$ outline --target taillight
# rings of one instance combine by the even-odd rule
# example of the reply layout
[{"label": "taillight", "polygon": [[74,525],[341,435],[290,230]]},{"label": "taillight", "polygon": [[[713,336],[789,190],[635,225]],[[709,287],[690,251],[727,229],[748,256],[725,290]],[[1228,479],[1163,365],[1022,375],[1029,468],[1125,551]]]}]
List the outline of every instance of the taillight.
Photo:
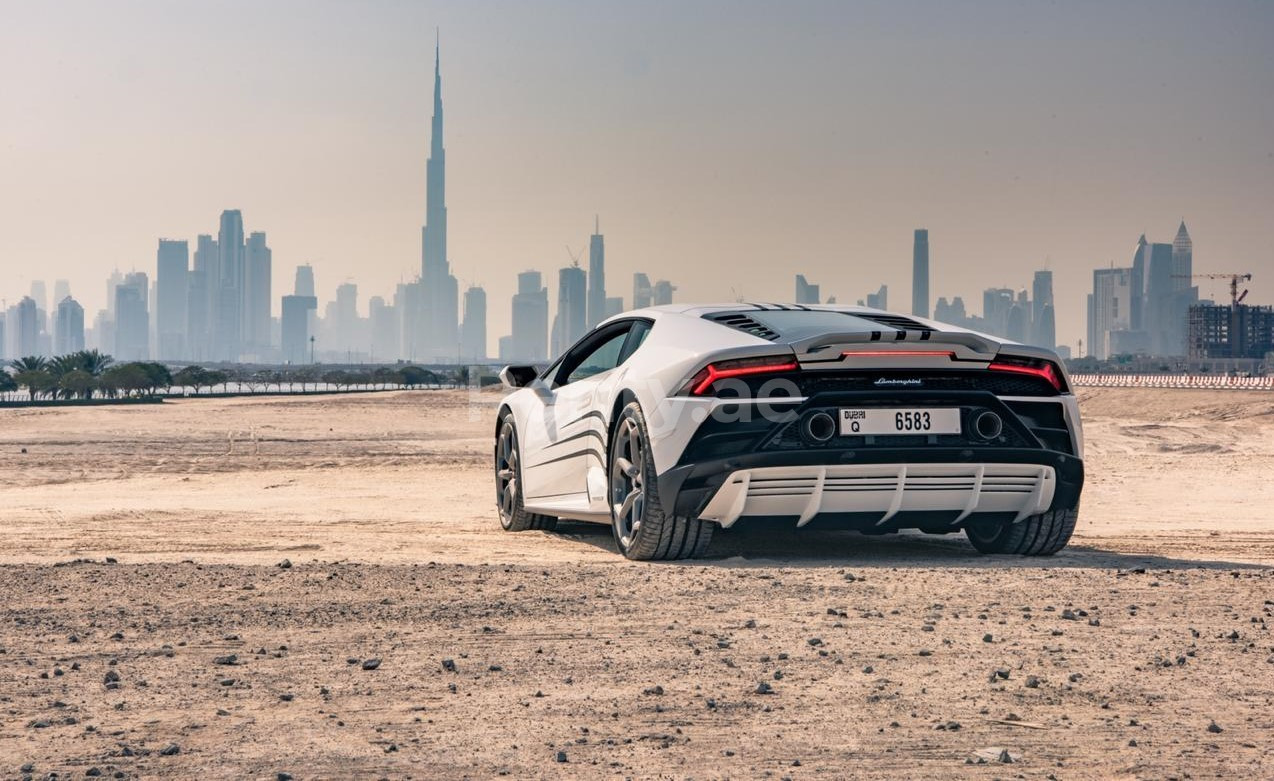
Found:
[{"label": "taillight", "polygon": [[997,359],[988,366],[988,370],[1016,373],[1041,378],[1049,382],[1056,391],[1061,392],[1065,390],[1061,374],[1057,367],[1051,362],[1044,360],[1021,358],[1006,358]]},{"label": "taillight", "polygon": [[705,366],[681,389],[681,395],[703,396],[708,394],[714,384],[721,379],[796,371],[800,367],[795,360],[785,357],[768,356],[769,357],[739,359],[716,362]]}]

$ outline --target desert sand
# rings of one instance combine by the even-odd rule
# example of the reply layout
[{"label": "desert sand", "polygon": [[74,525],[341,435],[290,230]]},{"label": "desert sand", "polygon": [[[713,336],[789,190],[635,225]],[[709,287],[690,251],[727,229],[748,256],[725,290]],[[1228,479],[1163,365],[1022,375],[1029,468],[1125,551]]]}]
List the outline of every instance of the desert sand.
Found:
[{"label": "desert sand", "polygon": [[605,777],[740,778],[953,777],[1274,777],[1274,402],[1273,393],[1090,389],[1083,391],[1088,478],[1077,536],[1061,555],[1040,559],[978,556],[960,536],[737,532],[718,535],[707,560],[673,564],[635,564],[617,556],[605,527],[564,523],[556,533],[505,534],[496,522],[488,460],[497,393],[422,391],[346,396],[185,400],[149,406],[0,410],[0,778],[272,778]]}]

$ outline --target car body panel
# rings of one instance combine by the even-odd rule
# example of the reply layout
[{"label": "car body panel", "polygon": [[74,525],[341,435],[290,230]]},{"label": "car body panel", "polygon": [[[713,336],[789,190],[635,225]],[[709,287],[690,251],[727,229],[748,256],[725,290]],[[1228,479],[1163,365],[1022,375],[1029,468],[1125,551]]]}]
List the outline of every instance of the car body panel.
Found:
[{"label": "car body panel", "polygon": [[[739,466],[739,458],[704,459],[712,467],[684,463],[684,456],[704,441],[707,420],[810,409],[860,395],[835,393],[821,397],[798,394],[776,401],[679,394],[707,364],[730,360],[774,358],[798,362],[796,377],[868,375],[944,374],[981,378],[995,359],[1036,359],[1051,362],[1069,389],[1064,365],[1053,352],[928,320],[861,307],[804,306],[752,303],[662,306],[624,313],[601,323],[528,386],[510,391],[500,408],[512,411],[523,451],[524,501],[529,511],[579,520],[609,521],[607,462],[611,427],[622,406],[636,400],[647,422],[650,451],[665,508],[723,523],[726,494],[713,498],[740,471],[764,475],[766,469],[792,469],[823,476],[818,494],[831,508],[856,506],[823,493],[829,475],[838,481],[844,459],[874,465],[866,471],[874,475],[885,464],[925,463],[930,472],[940,451],[951,455],[944,468],[964,474],[972,462],[994,466],[1006,450],[943,449],[918,437],[891,449],[865,447],[775,451],[761,446],[766,423],[758,422],[756,447],[747,454],[748,467]],[[991,407],[1016,420],[1021,409],[1043,410],[1040,416],[1064,421],[1047,444],[1022,427],[1009,462],[1033,474],[1056,474],[1056,485],[1011,510],[1015,518],[1025,509],[1077,500],[1082,478],[1083,441],[1077,400],[1070,392],[1053,395],[958,395],[966,411]],[[651,326],[643,342],[616,367],[572,382],[559,383],[561,371],[607,329],[639,322]],[[1004,501],[965,486],[937,504],[959,503],[964,516]],[[893,484],[899,495],[893,515],[905,520],[908,507],[925,505],[902,477]],[[794,322],[792,327],[746,331],[707,318]],[[904,405],[916,395],[893,388],[867,396]],[[813,490],[792,514],[804,524],[823,512],[808,513]],[[691,488],[706,469],[716,469],[710,482]],[[790,506],[771,498],[755,506]],[[1017,402],[1010,413],[1001,402]],[[875,508],[880,496],[865,502]]]}]

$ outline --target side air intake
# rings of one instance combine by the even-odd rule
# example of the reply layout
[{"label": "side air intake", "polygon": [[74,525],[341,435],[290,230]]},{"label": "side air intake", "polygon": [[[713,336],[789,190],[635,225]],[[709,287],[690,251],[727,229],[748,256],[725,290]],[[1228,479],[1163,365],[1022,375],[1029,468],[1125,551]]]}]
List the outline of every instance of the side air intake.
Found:
[{"label": "side air intake", "polygon": [[705,318],[726,326],[772,342],[778,340],[779,334],[744,313],[730,312],[711,315],[706,315]]}]

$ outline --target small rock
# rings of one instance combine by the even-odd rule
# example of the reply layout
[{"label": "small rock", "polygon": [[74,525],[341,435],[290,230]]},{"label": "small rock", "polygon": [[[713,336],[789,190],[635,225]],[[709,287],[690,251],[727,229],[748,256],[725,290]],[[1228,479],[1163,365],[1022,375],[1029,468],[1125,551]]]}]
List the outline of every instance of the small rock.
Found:
[{"label": "small rock", "polygon": [[233,654],[229,655],[215,657],[213,661],[215,665],[232,666],[238,664],[237,655]]},{"label": "small rock", "polygon": [[162,756],[172,756],[177,754],[181,751],[179,745],[175,743],[170,743],[160,750],[159,754]]},{"label": "small rock", "polygon": [[362,670],[368,671],[375,670],[380,666],[381,662],[380,658],[373,658],[362,661]]},{"label": "small rock", "polygon": [[1219,733],[1223,732],[1223,728],[1218,725],[1215,721],[1210,721],[1210,722],[1206,730],[1211,733]]},{"label": "small rock", "polygon": [[568,763],[568,757],[565,751],[558,751],[555,757],[555,761],[559,763]]},{"label": "small rock", "polygon": [[765,695],[774,694],[774,690],[768,682],[762,681],[757,686],[754,693],[761,695]]},{"label": "small rock", "polygon": [[921,649],[918,653],[919,656],[924,657],[928,657],[932,656],[932,651],[927,649]]},{"label": "small rock", "polygon": [[815,647],[822,646],[824,643],[822,639],[817,637],[812,637],[807,640],[808,646]]},{"label": "small rock", "polygon": [[443,669],[449,672],[453,672],[453,673],[457,671],[456,665],[453,659],[448,658],[442,660],[441,665]]},{"label": "small rock", "polygon": [[994,639],[992,634],[988,633],[983,636],[982,641],[986,643],[992,643]]},{"label": "small rock", "polygon": [[276,781],[293,781],[293,777],[290,773],[284,772],[278,772],[276,775]]},{"label": "small rock", "polygon": [[1040,684],[1040,680],[1037,676],[1031,675],[1026,678],[1025,685],[1028,688],[1038,688]]},{"label": "small rock", "polygon": [[288,569],[292,568],[292,564],[289,560],[285,558],[285,559],[281,561],[276,565],[281,569]]}]

